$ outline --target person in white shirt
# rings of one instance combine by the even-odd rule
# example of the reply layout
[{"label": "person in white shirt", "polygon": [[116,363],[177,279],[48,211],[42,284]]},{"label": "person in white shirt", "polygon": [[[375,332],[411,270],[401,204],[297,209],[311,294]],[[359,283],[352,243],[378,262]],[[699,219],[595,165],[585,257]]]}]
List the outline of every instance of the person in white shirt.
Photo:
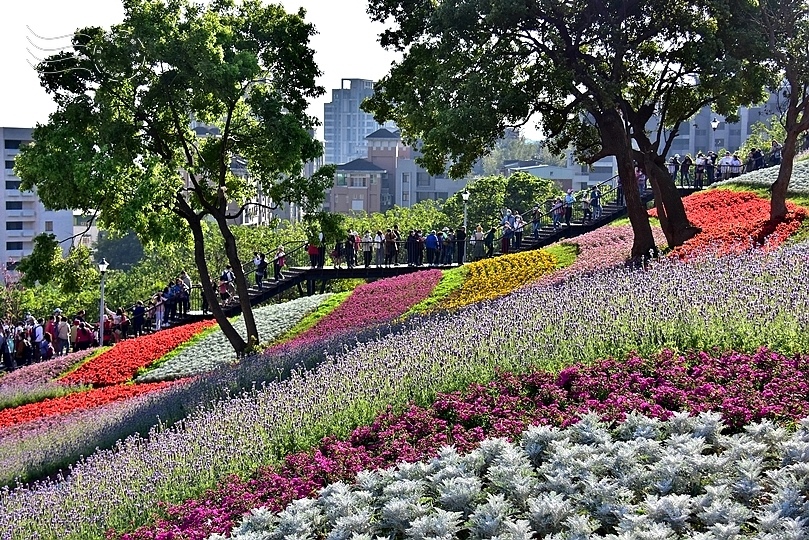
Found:
[{"label": "person in white shirt", "polygon": [[720,174],[722,179],[725,180],[730,177],[732,163],[733,159],[729,151],[726,151],[724,156],[720,159],[719,164]]}]

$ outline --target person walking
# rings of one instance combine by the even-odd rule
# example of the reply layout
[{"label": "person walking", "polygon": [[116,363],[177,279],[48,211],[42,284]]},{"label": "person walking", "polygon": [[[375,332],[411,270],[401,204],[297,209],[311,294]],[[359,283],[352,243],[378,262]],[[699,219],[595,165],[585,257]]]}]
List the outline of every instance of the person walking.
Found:
[{"label": "person walking", "polygon": [[566,226],[570,228],[574,202],[575,204],[575,199],[572,188],[567,190],[564,200],[564,214]]},{"label": "person walking", "polygon": [[361,241],[363,256],[363,260],[365,268],[369,268],[371,264],[374,239],[372,238],[370,230],[366,230],[363,236]]},{"label": "person walking", "polygon": [[282,272],[282,268],[285,266],[285,254],[283,245],[279,245],[273,260],[274,275],[275,281],[279,281],[285,279],[285,277]]},{"label": "person walking", "polygon": [[518,250],[521,248],[524,230],[525,223],[523,220],[521,214],[517,213],[514,220],[514,248]]},{"label": "person walking", "polygon": [[486,234],[484,238],[484,245],[486,249],[486,257],[489,258],[493,257],[494,247],[494,241],[496,233],[496,229],[493,225],[490,230]]},{"label": "person walking", "polygon": [[256,284],[259,290],[263,290],[263,281],[266,275],[268,264],[266,257],[264,253],[259,253],[258,258],[258,262],[256,265],[255,275],[256,277]]}]

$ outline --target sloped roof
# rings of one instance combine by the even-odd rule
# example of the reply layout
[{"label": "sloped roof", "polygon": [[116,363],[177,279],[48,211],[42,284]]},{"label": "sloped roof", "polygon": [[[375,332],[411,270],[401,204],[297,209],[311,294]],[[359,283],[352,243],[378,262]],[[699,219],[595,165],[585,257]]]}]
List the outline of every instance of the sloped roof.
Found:
[{"label": "sloped roof", "polygon": [[338,171],[351,171],[374,172],[383,172],[386,170],[365,159],[357,159],[342,165],[338,165],[336,169]]},{"label": "sloped roof", "polygon": [[365,138],[368,139],[378,138],[383,139],[400,139],[400,135],[398,131],[391,132],[391,131],[385,128],[381,128],[366,136]]}]

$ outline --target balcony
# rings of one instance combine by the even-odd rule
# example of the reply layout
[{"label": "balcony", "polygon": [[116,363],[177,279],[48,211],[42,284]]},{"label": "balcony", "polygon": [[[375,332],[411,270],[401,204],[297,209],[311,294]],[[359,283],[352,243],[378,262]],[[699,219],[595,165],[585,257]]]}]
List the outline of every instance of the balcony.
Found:
[{"label": "balcony", "polygon": [[33,238],[36,232],[32,229],[27,229],[25,230],[6,230],[4,235],[8,238]]},{"label": "balcony", "polygon": [[36,212],[33,210],[6,210],[6,218],[33,218],[36,216]]}]

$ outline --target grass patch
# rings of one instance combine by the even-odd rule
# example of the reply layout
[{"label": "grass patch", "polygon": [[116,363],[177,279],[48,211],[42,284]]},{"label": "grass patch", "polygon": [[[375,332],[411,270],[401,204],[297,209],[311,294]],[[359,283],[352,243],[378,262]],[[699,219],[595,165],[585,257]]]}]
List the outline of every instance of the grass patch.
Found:
[{"label": "grass patch", "polygon": [[570,242],[565,242],[542,249],[556,257],[557,263],[556,268],[559,269],[565,268],[571,266],[576,260],[580,251],[579,247],[577,244]]},{"label": "grass patch", "polygon": [[315,325],[323,318],[327,316],[346,300],[350,296],[353,291],[344,291],[346,292],[335,293],[325,301],[315,310],[303,318],[292,328],[282,334],[277,338],[271,342],[268,346],[276,345],[292,339],[296,337]]},{"label": "grass patch", "polygon": [[33,403],[37,403],[46,399],[53,399],[63,397],[75,393],[89,390],[90,386],[63,386],[56,384],[49,384],[23,392],[5,396],[0,401],[0,410],[17,407]]},{"label": "grass patch", "polygon": [[443,275],[439,283],[428,297],[412,307],[400,317],[400,321],[412,315],[427,313],[435,310],[440,302],[442,300],[462,286],[468,274],[468,266],[463,266],[446,270],[442,270]]}]

